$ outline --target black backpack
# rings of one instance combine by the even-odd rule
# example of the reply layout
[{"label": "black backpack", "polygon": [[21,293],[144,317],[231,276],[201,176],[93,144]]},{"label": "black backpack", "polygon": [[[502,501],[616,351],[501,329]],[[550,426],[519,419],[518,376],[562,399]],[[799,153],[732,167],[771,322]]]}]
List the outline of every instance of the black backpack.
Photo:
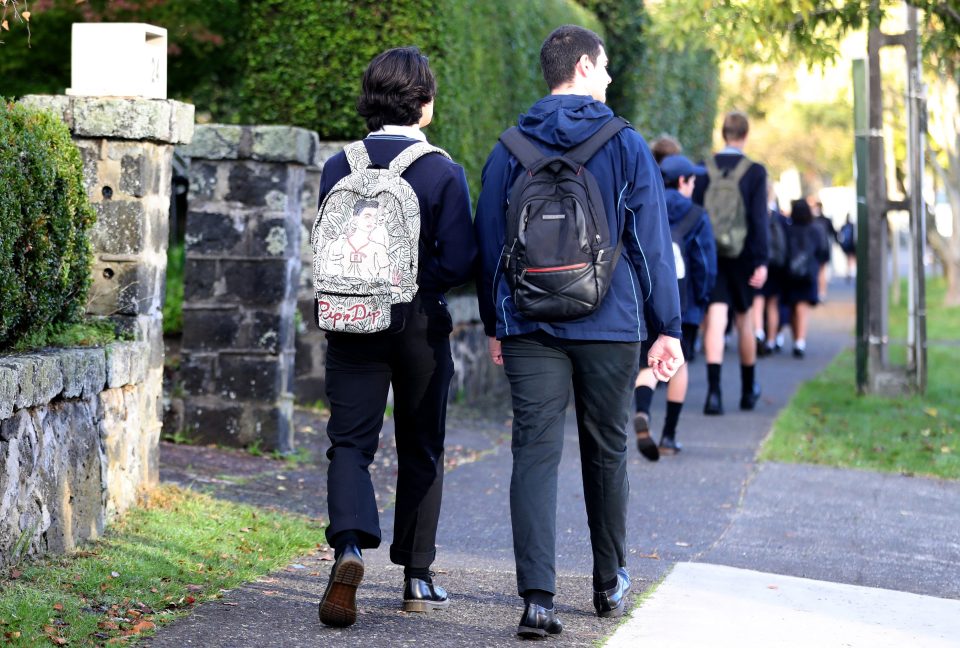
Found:
[{"label": "black backpack", "polygon": [[567,321],[587,316],[600,305],[609,287],[616,264],[621,254],[621,232],[609,232],[607,217],[597,180],[584,165],[607,141],[630,124],[615,116],[590,138],[561,155],[545,155],[514,126],[501,135],[500,140],[527,171],[519,176],[511,190],[506,209],[506,236],[501,258],[502,268],[517,309],[525,318],[536,321]]},{"label": "black backpack", "polygon": [[787,273],[790,278],[796,280],[809,280],[816,275],[816,262],[814,248],[814,243],[811,239],[811,235],[817,235],[813,225],[800,226],[792,225],[789,240],[789,260],[787,266]]},{"label": "black backpack", "polygon": [[782,269],[786,266],[788,253],[785,226],[779,214],[775,212],[770,212],[768,216],[769,240],[769,258],[768,265],[772,268]]},{"label": "black backpack", "polygon": [[692,230],[699,222],[705,210],[694,203],[681,221],[671,228],[671,232],[680,300],[681,313],[685,312],[689,307],[688,295],[689,269],[690,265],[688,251],[685,239]]}]

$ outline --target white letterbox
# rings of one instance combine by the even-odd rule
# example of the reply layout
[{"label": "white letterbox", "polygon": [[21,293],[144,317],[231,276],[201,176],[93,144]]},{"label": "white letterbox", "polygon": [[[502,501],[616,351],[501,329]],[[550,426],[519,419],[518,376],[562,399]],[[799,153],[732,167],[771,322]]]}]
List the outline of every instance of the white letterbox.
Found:
[{"label": "white letterbox", "polygon": [[150,98],[167,99],[167,29],[143,23],[74,23],[72,31],[72,56],[71,87],[66,90],[67,95],[86,96],[136,96]]}]

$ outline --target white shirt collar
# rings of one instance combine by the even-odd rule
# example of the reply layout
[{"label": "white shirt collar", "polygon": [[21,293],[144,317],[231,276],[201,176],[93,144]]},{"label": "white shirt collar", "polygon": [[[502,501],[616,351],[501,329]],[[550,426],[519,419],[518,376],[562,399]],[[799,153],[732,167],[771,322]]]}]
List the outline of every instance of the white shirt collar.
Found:
[{"label": "white shirt collar", "polygon": [[718,153],[723,154],[734,154],[743,155],[743,150],[739,148],[727,145]]},{"label": "white shirt collar", "polygon": [[385,125],[380,130],[369,133],[368,136],[383,135],[398,135],[414,139],[425,142],[427,141],[426,137],[419,127],[413,126]]}]

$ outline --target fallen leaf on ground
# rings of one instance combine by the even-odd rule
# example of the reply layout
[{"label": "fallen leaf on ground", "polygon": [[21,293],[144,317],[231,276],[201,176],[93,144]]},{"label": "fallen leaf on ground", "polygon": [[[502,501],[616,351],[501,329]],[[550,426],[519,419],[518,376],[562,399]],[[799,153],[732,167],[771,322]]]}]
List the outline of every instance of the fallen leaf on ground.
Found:
[{"label": "fallen leaf on ground", "polygon": [[203,590],[203,588],[201,585],[191,584],[187,584],[185,587],[186,590],[192,592],[199,592]]},{"label": "fallen leaf on ground", "polygon": [[61,612],[65,609],[62,603],[57,603],[53,605],[53,609],[57,611]]}]

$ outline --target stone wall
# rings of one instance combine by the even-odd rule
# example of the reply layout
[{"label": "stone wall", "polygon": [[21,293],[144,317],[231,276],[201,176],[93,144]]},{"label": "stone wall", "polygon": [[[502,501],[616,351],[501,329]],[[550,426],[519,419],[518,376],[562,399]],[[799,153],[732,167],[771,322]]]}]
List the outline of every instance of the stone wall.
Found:
[{"label": "stone wall", "polygon": [[119,342],[103,348],[54,350],[22,355],[0,356],[0,567],[17,561],[24,556],[71,550],[84,540],[96,538],[116,515],[135,503],[141,487],[157,483],[159,427],[152,423],[160,418],[161,394],[158,383],[148,380],[151,350],[146,342]]},{"label": "stone wall", "polygon": [[94,255],[93,282],[87,304],[87,315],[109,319],[132,341],[97,349],[61,350],[0,358],[0,563],[17,559],[13,554],[68,550],[82,540],[97,536],[111,518],[135,502],[138,490],[157,483],[163,370],[162,307],[166,269],[173,145],[190,141],[194,130],[194,106],[171,100],[33,95],[22,98],[21,103],[61,116],[81,153],[85,186],[98,217],[90,236]]},{"label": "stone wall", "polygon": [[191,160],[185,248],[183,323],[180,376],[183,392],[182,432],[192,440],[241,446],[259,444],[265,449],[285,452],[293,449],[292,419],[296,304],[300,273],[302,204],[307,168],[316,167],[319,142],[316,133],[299,128],[276,126],[199,125],[193,143],[181,152]]}]

